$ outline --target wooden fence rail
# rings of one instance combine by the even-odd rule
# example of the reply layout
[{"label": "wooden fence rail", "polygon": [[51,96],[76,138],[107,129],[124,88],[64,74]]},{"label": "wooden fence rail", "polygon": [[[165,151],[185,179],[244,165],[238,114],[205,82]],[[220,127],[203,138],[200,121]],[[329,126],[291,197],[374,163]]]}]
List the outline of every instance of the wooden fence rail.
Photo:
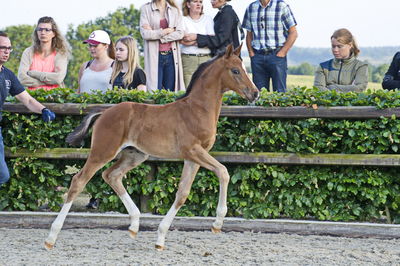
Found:
[{"label": "wooden fence rail", "polygon": [[[340,165],[385,166],[400,166],[400,155],[396,154],[309,154],[304,154],[269,152],[252,153],[242,152],[211,152],[210,154],[222,163],[249,164],[261,163],[287,165]],[[32,157],[46,159],[86,159],[89,153],[90,149],[84,148],[56,148],[52,149],[41,149],[34,152],[24,149],[20,149],[15,152],[11,152],[8,148],[4,151],[7,158],[28,157]],[[152,157],[150,157],[148,161],[153,162],[179,162],[179,159],[163,159]]]},{"label": "wooden fence rail", "polygon": [[[247,164],[258,163],[298,165],[300,164],[311,165],[352,165],[375,166],[400,166],[400,155],[396,154],[302,154],[270,152],[251,153],[243,152],[212,152],[211,154],[219,161],[225,163],[234,163]],[[221,116],[230,117],[275,119],[278,118],[321,118],[344,119],[372,119],[382,117],[400,116],[400,108],[379,109],[372,106],[355,106],[321,107],[315,109],[307,107],[270,107],[248,106],[223,106],[221,112]],[[41,149],[34,152],[22,149],[12,152],[7,148],[5,154],[8,158],[24,157],[33,157],[47,159],[86,159],[89,153],[90,149],[58,148],[53,149]],[[115,104],[90,104],[86,105],[69,103],[62,104],[54,103],[47,103],[46,106],[60,115],[83,115],[94,111],[105,110]],[[5,111],[22,113],[31,113],[25,106],[19,103],[5,103],[4,108]],[[149,160],[155,162],[180,161],[177,159],[168,160],[150,157]]]},{"label": "wooden fence rail", "polygon": [[[346,119],[370,119],[382,117],[390,117],[393,115],[400,118],[400,108],[395,108],[379,109],[373,106],[347,106],[325,107],[322,106],[315,109],[308,107],[299,106],[287,107],[272,107],[250,106],[223,106],[221,110],[221,116],[226,117],[257,118],[323,118]],[[104,110],[115,105],[113,104],[89,104],[85,105],[72,103],[66,103],[62,104],[56,103],[46,103],[45,105],[58,114],[67,115],[81,115],[95,111]],[[23,113],[32,113],[25,106],[19,103],[5,103],[3,107],[4,111]]]}]

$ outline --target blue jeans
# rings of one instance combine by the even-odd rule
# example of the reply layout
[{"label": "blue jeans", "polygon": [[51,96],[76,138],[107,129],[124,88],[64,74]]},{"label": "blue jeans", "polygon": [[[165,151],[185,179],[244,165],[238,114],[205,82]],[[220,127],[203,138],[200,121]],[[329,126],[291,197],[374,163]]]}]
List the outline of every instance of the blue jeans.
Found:
[{"label": "blue jeans", "polygon": [[8,181],[10,177],[9,171],[5,161],[4,148],[3,138],[1,132],[1,127],[0,129],[0,186]]},{"label": "blue jeans", "polygon": [[173,54],[172,52],[165,55],[159,54],[158,69],[158,90],[165,89],[171,91],[175,91],[175,68]]},{"label": "blue jeans", "polygon": [[287,57],[280,57],[276,56],[277,51],[270,54],[266,54],[256,53],[251,59],[251,65],[254,85],[255,84],[259,90],[264,87],[269,90],[270,79],[272,79],[273,90],[280,92],[286,92],[287,66]]}]

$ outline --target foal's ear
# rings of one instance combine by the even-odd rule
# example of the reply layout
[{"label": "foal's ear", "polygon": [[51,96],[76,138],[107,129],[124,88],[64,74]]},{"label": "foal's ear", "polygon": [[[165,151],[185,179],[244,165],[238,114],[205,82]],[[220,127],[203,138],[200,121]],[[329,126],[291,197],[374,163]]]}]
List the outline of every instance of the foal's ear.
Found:
[{"label": "foal's ear", "polygon": [[243,42],[238,46],[240,47],[238,47],[234,50],[234,54],[238,56],[240,56],[241,50],[243,43]]},{"label": "foal's ear", "polygon": [[231,44],[229,44],[226,49],[225,56],[225,58],[228,58],[232,55],[233,51],[233,45]]}]

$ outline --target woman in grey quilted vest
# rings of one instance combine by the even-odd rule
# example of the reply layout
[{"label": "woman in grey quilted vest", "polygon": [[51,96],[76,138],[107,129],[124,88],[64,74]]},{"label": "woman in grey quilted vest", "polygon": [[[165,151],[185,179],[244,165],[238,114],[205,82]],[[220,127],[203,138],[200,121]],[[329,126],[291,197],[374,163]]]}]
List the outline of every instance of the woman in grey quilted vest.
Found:
[{"label": "woman in grey quilted vest", "polygon": [[356,59],[360,51],[356,42],[353,36],[349,30],[343,28],[335,31],[331,37],[332,53],[334,57],[333,59],[320,63],[315,73],[314,86],[322,90],[336,90],[341,92],[356,91],[362,91],[366,89],[368,84],[368,64]]}]

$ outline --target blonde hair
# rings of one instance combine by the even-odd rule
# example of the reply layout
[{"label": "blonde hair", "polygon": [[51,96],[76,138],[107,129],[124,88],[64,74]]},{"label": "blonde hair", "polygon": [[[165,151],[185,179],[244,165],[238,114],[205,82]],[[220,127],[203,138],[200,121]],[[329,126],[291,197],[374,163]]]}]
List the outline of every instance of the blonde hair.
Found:
[{"label": "blonde hair", "polygon": [[[184,0],[182,3],[183,16],[188,16],[190,15],[190,11],[187,5],[187,4],[192,2],[193,1],[195,0]],[[204,5],[200,14],[200,15],[204,14],[203,9],[204,11]]]},{"label": "blonde hair", "polygon": [[[127,47],[128,55],[127,62],[128,60],[128,70],[123,76],[123,83],[125,87],[130,86],[128,85],[132,83],[135,70],[140,67],[139,64],[139,52],[137,46],[137,42],[133,37],[129,36],[124,36],[117,40],[116,45],[119,41]],[[113,66],[113,69],[111,77],[111,84],[113,84],[119,73],[122,71],[123,67],[123,62],[119,61],[116,60]]]},{"label": "blonde hair", "polygon": [[[55,36],[53,37],[51,47],[52,47],[52,51],[56,51],[61,53],[64,54],[69,54],[69,46],[63,35],[61,33],[56,23],[52,17],[45,16],[40,18],[37,23],[37,27],[40,23],[47,23],[51,24],[52,28],[52,30]],[[38,53],[42,52],[41,49],[40,41],[37,34],[36,27],[33,33],[32,37],[34,52]]]},{"label": "blonde hair", "polygon": [[336,30],[331,37],[331,39],[334,38],[340,43],[344,44],[348,44],[352,46],[351,51],[354,56],[357,57],[360,52],[360,50],[354,37],[351,32],[347,29],[343,28]]}]

